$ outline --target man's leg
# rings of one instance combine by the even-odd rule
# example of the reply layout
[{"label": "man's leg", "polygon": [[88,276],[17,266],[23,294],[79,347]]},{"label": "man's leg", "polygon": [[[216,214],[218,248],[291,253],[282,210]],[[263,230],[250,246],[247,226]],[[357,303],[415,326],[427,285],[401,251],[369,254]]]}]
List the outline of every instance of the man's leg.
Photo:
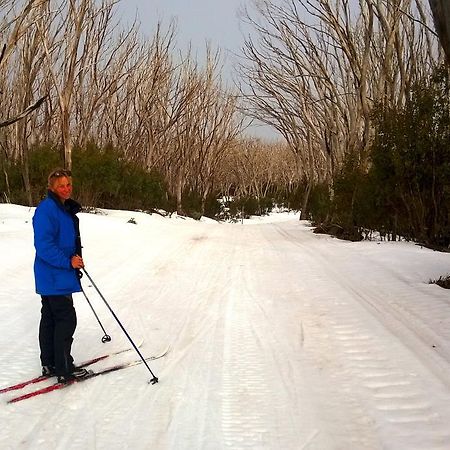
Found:
[{"label": "man's leg", "polygon": [[73,335],[75,331],[77,323],[76,313],[73,304],[72,295],[64,296],[49,296],[49,303],[51,308],[54,321],[54,343],[55,369],[56,375],[68,375],[74,370],[73,359],[71,355],[71,347],[73,340]]},{"label": "man's leg", "polygon": [[54,367],[55,363],[54,352],[54,323],[52,311],[49,302],[48,297],[42,296],[41,318],[39,328],[39,334],[40,356],[42,366]]}]

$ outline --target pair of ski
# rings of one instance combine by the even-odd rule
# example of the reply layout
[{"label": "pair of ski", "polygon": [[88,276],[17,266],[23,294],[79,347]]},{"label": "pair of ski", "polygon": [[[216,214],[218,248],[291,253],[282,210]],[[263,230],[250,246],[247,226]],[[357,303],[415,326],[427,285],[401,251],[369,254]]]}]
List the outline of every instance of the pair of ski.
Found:
[{"label": "pair of ski", "polygon": [[[143,363],[141,359],[137,360],[118,364],[101,369],[97,371],[89,371],[88,375],[82,378],[71,380],[66,383],[55,383],[40,389],[33,391],[29,393],[14,397],[6,402],[9,403],[15,403],[23,400],[41,395],[46,393],[65,388],[75,383],[78,383],[98,376],[117,371]],[[19,390],[29,385],[41,382],[50,378],[50,376],[42,375],[17,384],[0,389],[0,394],[3,393]],[[108,358],[114,356],[133,350],[132,347],[124,350],[121,350],[90,359],[77,366],[78,367],[83,368],[88,367],[98,362]],[[146,361],[158,359],[163,357],[168,353],[168,349],[159,355],[146,358]]]}]

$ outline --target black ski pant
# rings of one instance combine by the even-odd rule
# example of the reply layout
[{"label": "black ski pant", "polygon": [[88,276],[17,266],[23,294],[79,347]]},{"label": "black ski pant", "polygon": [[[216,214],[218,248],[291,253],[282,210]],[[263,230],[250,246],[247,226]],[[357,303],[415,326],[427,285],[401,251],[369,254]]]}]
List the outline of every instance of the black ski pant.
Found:
[{"label": "black ski pant", "polygon": [[42,296],[41,319],[39,329],[40,358],[43,366],[54,366],[56,375],[67,375],[73,371],[73,359],[71,355],[71,349],[73,338],[77,323],[76,313],[73,304],[73,300],[71,295],[65,295],[63,296]]}]

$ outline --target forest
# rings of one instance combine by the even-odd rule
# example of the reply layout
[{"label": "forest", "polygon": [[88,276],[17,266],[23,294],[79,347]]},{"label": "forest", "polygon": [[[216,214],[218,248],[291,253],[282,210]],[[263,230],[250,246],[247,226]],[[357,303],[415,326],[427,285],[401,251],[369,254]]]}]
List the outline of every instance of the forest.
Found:
[{"label": "forest", "polygon": [[[144,36],[137,22],[124,29],[114,12],[119,0],[0,0],[0,167],[0,201],[35,206],[46,193],[45,177],[54,167],[65,167],[73,171],[76,196],[86,207],[172,211],[197,218],[203,215],[223,219],[267,212],[278,206],[300,211],[300,218],[310,220],[322,231],[353,241],[366,238],[376,232],[387,239],[403,238],[445,249],[450,243],[449,209],[450,193],[449,72],[444,49],[439,42],[429,4],[424,0],[358,0],[307,0],[251,1],[239,16],[249,30],[235,66],[235,83],[224,82],[222,49],[206,46],[203,60],[194,49],[181,54],[176,43],[177,24],[160,22],[150,38]],[[281,138],[271,141],[251,136],[247,128],[255,120],[272,127]]]}]

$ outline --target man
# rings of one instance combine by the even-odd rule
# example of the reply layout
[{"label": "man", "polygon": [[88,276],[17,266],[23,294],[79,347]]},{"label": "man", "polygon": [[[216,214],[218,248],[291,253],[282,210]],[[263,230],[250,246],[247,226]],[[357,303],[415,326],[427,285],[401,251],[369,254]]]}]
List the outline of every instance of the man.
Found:
[{"label": "man", "polygon": [[40,356],[42,365],[42,374],[51,376],[56,375],[59,382],[66,383],[76,378],[86,376],[88,372],[84,369],[79,369],[74,366],[71,354],[71,347],[77,323],[76,313],[73,304],[72,293],[81,291],[79,271],[84,265],[81,255],[81,243],[79,231],[79,221],[76,215],[81,209],[80,205],[70,198],[72,193],[72,180],[70,171],[62,169],[56,169],[48,176],[48,195],[38,206],[33,217],[34,241],[36,252],[34,268],[36,292],[41,295],[42,300],[41,317],[39,331]]}]

